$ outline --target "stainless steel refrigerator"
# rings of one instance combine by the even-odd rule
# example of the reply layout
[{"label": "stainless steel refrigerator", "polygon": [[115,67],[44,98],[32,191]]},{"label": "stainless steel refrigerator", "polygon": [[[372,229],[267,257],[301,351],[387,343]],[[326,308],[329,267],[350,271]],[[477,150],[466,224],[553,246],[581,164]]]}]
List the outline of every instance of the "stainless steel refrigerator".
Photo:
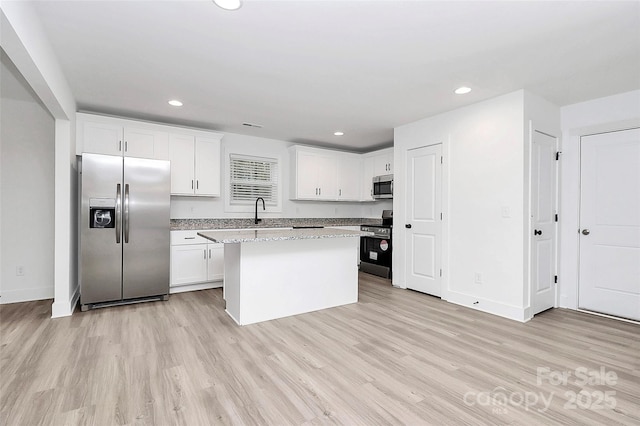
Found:
[{"label": "stainless steel refrigerator", "polygon": [[79,270],[81,311],[107,305],[123,304],[152,299],[167,300],[169,292],[170,256],[170,162],[166,161],[85,153],[80,157],[78,165],[80,202],[79,227]]}]

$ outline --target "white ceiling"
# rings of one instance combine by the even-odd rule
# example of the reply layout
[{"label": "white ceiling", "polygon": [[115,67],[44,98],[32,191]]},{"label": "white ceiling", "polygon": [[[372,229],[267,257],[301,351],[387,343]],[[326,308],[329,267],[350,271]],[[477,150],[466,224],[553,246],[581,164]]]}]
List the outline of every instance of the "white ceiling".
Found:
[{"label": "white ceiling", "polygon": [[[34,3],[81,110],[85,110],[312,144],[341,146],[360,151],[391,144],[396,126],[523,88],[560,106],[640,88],[640,1],[500,2],[402,1],[247,1],[234,13],[217,8],[211,1],[48,1]],[[469,95],[453,95],[453,90],[464,83],[474,89]],[[182,108],[170,107],[166,101],[176,98],[185,102]],[[244,127],[243,122],[263,124],[262,130]],[[345,137],[332,136],[335,130],[345,131]]]}]

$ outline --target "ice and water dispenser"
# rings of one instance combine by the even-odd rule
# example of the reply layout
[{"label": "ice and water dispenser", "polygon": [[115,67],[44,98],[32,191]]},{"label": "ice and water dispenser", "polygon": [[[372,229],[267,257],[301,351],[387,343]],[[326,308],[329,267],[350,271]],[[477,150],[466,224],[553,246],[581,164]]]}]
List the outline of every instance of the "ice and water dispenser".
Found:
[{"label": "ice and water dispenser", "polygon": [[116,207],[115,209],[116,200],[108,198],[90,198],[89,203],[89,228],[115,228],[116,216]]}]

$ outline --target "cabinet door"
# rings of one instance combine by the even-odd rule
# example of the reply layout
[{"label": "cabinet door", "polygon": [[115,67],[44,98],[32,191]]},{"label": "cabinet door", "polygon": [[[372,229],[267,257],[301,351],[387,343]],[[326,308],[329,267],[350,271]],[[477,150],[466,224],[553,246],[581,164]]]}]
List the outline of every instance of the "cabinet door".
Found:
[{"label": "cabinet door", "polygon": [[195,195],[220,196],[220,176],[221,172],[220,161],[220,141],[216,139],[209,139],[196,136],[195,141]]},{"label": "cabinet door", "polygon": [[146,158],[153,159],[154,151],[154,141],[155,137],[154,132],[150,130],[131,128],[124,128],[124,155],[131,157]]},{"label": "cabinet door", "polygon": [[171,287],[207,281],[208,253],[208,244],[196,244],[194,245],[180,245],[171,247],[171,276],[170,285]]},{"label": "cabinet door", "polygon": [[337,199],[337,160],[335,155],[329,154],[316,154],[316,160],[318,175],[319,199],[323,199],[333,200]]},{"label": "cabinet door", "polygon": [[351,201],[356,201],[360,200],[361,194],[360,190],[362,177],[362,162],[359,155],[339,154],[337,158],[337,176],[338,200]]},{"label": "cabinet door", "polygon": [[366,201],[373,201],[373,187],[372,180],[375,175],[374,170],[374,157],[366,157],[363,161],[363,172],[362,193],[361,200]]},{"label": "cabinet door", "polygon": [[169,160],[168,133],[160,131],[148,129],[124,127],[124,156],[143,158]]},{"label": "cabinet door", "polygon": [[318,180],[318,164],[316,155],[310,152],[298,151],[297,154],[296,176],[294,177],[297,181],[297,191],[296,198],[303,199],[315,199],[319,198],[318,189],[319,189]]},{"label": "cabinet door", "polygon": [[390,156],[386,154],[381,154],[374,156],[374,172],[376,176],[383,175],[387,175],[392,173],[391,167]]},{"label": "cabinet door", "polygon": [[224,280],[224,244],[208,244],[208,280],[213,281]]},{"label": "cabinet door", "polygon": [[171,164],[171,194],[178,195],[193,195],[195,188],[194,174],[195,170],[194,165],[194,158],[195,154],[194,147],[194,137],[186,135],[181,135],[171,134],[169,137],[169,157]]},{"label": "cabinet door", "polygon": [[83,122],[83,152],[111,155],[122,155],[123,143],[123,127],[118,125],[93,122]]}]

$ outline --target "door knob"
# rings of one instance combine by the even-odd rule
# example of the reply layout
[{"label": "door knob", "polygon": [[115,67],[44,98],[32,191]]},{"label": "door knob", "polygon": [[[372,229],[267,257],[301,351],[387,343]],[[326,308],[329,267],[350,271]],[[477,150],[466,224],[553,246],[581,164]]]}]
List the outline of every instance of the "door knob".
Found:
[{"label": "door knob", "polygon": [[405,228],[409,229],[413,227],[412,226],[411,224],[407,224],[406,223]]},{"label": "door knob", "polygon": [[542,235],[542,230],[534,230],[534,235]]},{"label": "door knob", "polygon": [[588,229],[583,229],[582,232],[583,235],[588,235],[590,234],[590,230]]}]

